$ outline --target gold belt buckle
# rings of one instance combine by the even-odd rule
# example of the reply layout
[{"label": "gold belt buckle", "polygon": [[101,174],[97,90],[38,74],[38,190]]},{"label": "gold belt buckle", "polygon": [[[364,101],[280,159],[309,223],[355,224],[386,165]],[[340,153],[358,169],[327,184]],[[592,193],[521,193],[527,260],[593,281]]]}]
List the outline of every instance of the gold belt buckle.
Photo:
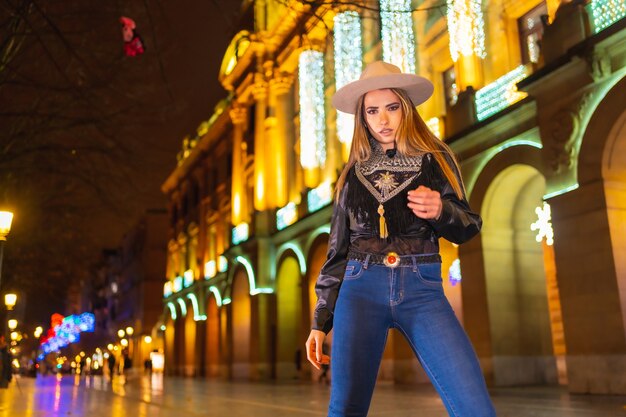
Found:
[{"label": "gold belt buckle", "polygon": [[393,268],[397,267],[400,263],[400,258],[397,253],[393,252],[388,252],[383,261],[384,265],[388,267]]}]

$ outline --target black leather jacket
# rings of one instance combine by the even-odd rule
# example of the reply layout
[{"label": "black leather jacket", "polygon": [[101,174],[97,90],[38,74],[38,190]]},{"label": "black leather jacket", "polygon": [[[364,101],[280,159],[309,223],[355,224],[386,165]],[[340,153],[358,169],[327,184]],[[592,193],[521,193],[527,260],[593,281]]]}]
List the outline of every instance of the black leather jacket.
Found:
[{"label": "black leather jacket", "polygon": [[[333,208],[326,263],[322,266],[315,288],[318,299],[315,309],[312,328],[327,333],[333,328],[333,313],[346,267],[348,250],[352,248],[361,252],[384,254],[391,251],[401,254],[439,253],[438,238],[442,237],[454,243],[460,244],[470,239],[480,231],[482,221],[479,215],[471,210],[466,198],[459,199],[432,156],[426,154],[421,165],[422,175],[404,191],[385,204],[385,217],[391,220],[395,218],[409,219],[390,229],[390,238],[381,239],[376,228],[377,220],[363,214],[362,205],[379,204],[365,187],[361,186],[356,176],[354,166],[350,171],[345,184]],[[440,192],[443,206],[439,220],[423,220],[414,215],[406,205],[408,191],[422,184]]]}]

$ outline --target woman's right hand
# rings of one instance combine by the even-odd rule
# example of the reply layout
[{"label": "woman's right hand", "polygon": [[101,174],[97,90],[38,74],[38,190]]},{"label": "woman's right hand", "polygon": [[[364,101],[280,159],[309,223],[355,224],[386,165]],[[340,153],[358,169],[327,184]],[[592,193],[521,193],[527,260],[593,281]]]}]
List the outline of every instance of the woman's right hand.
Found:
[{"label": "woman's right hand", "polygon": [[323,354],[322,346],[326,335],[323,331],[315,330],[311,330],[310,334],[306,342],[305,347],[306,345],[307,358],[316,369],[320,370],[322,364],[330,364],[330,356]]}]

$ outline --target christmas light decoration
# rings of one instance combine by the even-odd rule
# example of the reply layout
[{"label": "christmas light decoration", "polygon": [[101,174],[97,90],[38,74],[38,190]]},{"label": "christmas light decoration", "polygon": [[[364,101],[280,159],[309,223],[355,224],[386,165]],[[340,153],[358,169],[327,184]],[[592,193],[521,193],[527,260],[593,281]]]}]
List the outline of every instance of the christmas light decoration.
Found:
[{"label": "christmas light decoration", "polygon": [[209,279],[215,277],[217,273],[217,267],[216,262],[215,260],[211,260],[205,263],[204,273],[205,279]]},{"label": "christmas light decoration", "polygon": [[461,259],[457,258],[452,263],[449,269],[448,277],[451,285],[454,286],[461,282],[462,278],[460,264],[460,260]]},{"label": "christmas light decoration", "polygon": [[[57,351],[70,344],[80,341],[80,333],[85,332],[93,332],[95,329],[95,316],[91,313],[84,313],[78,316],[72,315],[65,317],[56,314],[52,316],[51,327],[48,331],[45,337],[41,339],[40,347],[44,354]],[[59,317],[62,320],[59,322]]]},{"label": "christmas light decoration", "polygon": [[455,63],[460,55],[467,56],[475,55],[482,59],[486,58],[484,23],[481,0],[447,0],[447,18],[449,37],[449,48],[452,59]]},{"label": "christmas light decoration", "polygon": [[218,264],[217,264],[219,273],[220,272],[226,272],[228,269],[228,260],[224,255],[220,255],[218,258]]},{"label": "christmas light decoration", "polygon": [[536,222],[532,223],[530,227],[531,231],[537,231],[536,240],[537,242],[541,242],[545,237],[547,245],[553,245],[554,232],[553,231],[551,221],[551,209],[548,203],[544,202],[542,207],[536,207],[535,212],[539,218]]},{"label": "christmas light decoration", "polygon": [[[348,11],[336,15],[334,19],[334,56],[335,78],[336,90],[349,83],[358,79],[362,69],[362,34],[360,18],[357,12],[352,11]],[[337,125],[336,129],[340,142],[350,144],[352,140],[354,121],[354,116],[350,114],[337,111]]]},{"label": "christmas light decoration", "polygon": [[169,281],[164,284],[163,292],[164,298],[167,298],[172,295],[173,291],[173,286],[171,281]]},{"label": "christmas light decoration", "polygon": [[184,286],[183,285],[183,277],[179,276],[177,276],[173,281],[173,292],[176,293],[182,290]]},{"label": "christmas light decoration", "polygon": [[441,127],[440,119],[436,117],[434,117],[427,120],[426,123],[428,127],[431,131],[437,138],[441,139],[441,132],[440,125]]},{"label": "christmas light decoration", "polygon": [[185,271],[183,275],[183,284],[185,288],[189,287],[189,286],[193,285],[194,279],[194,275],[193,270],[189,269],[190,270]]},{"label": "christmas light decoration", "polygon": [[477,118],[481,121],[500,111],[527,96],[527,93],[518,91],[516,85],[520,81],[528,76],[530,69],[526,66],[522,65],[491,83],[476,92],[475,99]]},{"label": "christmas light decoration", "polygon": [[300,159],[302,167],[309,169],[316,168],[324,165],[326,156],[325,135],[324,85],[324,70],[323,53],[315,50],[306,50],[299,55],[299,77],[300,129]]},{"label": "christmas light decoration", "polygon": [[411,10],[411,0],[380,0],[380,12],[382,24],[381,34],[382,36],[383,60],[391,63],[397,66],[405,73],[415,73],[415,40]]},{"label": "christmas light decoration", "polygon": [[619,20],[626,17],[626,0],[592,0],[590,6],[593,19],[594,32],[597,33],[603,30]]},{"label": "christmas light decoration", "polygon": [[[172,320],[176,320],[177,319],[177,315],[176,308],[173,302],[168,302],[167,305],[170,311],[171,316]],[[163,330],[165,330],[164,328]]]},{"label": "christmas light decoration", "polygon": [[332,201],[332,188],[329,181],[325,181],[317,187],[309,191],[307,195],[307,206],[309,213],[312,213],[331,203]]},{"label": "christmas light decoration", "polygon": [[285,206],[276,211],[277,230],[282,230],[288,226],[296,222],[297,220],[297,207],[295,203],[291,202]]},{"label": "christmas light decoration", "polygon": [[249,224],[244,222],[239,224],[234,228],[232,230],[232,244],[237,245],[249,239]]},{"label": "christmas light decoration", "polygon": [[213,293],[214,296],[216,301],[217,306],[220,307],[222,306],[222,298],[218,288],[214,286],[210,286],[209,289],[211,293]]},{"label": "christmas light decoration", "polygon": [[187,308],[184,299],[180,298],[179,298],[175,301],[177,301],[181,309],[181,313],[182,317],[186,316],[187,312]]}]

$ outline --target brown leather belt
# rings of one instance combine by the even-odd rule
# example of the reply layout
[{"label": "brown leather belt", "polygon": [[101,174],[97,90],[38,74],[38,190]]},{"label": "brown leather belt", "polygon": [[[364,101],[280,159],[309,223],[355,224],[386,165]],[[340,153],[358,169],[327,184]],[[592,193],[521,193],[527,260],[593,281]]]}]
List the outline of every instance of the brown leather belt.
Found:
[{"label": "brown leather belt", "polygon": [[418,264],[441,263],[441,257],[439,254],[413,255],[399,255],[394,252],[390,252],[386,254],[374,254],[349,250],[347,257],[348,260],[354,260],[367,263],[365,264],[375,264],[384,265],[393,268],[400,266],[412,266]]}]

